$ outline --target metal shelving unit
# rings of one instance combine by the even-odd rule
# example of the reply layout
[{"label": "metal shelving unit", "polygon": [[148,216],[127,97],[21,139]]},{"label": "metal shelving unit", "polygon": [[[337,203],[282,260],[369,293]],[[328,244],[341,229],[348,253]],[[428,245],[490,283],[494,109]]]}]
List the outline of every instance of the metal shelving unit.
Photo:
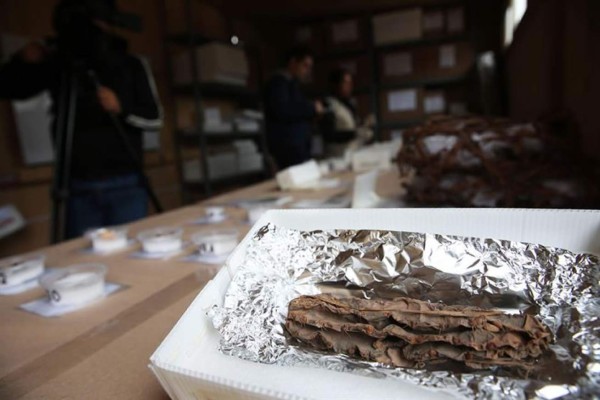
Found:
[{"label": "metal shelving unit", "polygon": [[[254,182],[268,177],[267,161],[268,157],[264,125],[260,122],[258,131],[247,132],[238,130],[234,127],[231,132],[217,132],[204,129],[203,118],[204,114],[203,101],[207,99],[222,99],[234,101],[238,106],[258,108],[261,102],[259,91],[239,85],[215,82],[202,82],[199,74],[195,50],[199,46],[211,43],[218,43],[235,46],[223,38],[211,38],[197,32],[193,22],[193,0],[185,0],[186,24],[186,32],[165,37],[167,52],[167,65],[172,95],[190,97],[194,100],[196,123],[194,128],[183,131],[177,128],[175,135],[176,156],[182,184],[182,197],[185,203],[191,202],[193,194],[199,194],[203,197],[209,197],[216,191],[226,190],[228,186],[233,187],[240,184]],[[249,139],[255,141],[263,157],[263,165],[261,171],[245,172],[233,176],[216,179],[211,179],[210,168],[208,158],[212,146],[227,144],[240,139]],[[172,62],[170,55],[169,46],[183,46],[188,51],[192,73],[192,82],[184,85],[174,84]],[[197,145],[200,156],[201,181],[193,182],[185,182],[183,171],[183,148]],[[241,45],[248,57],[256,57],[256,63],[258,67],[259,87],[261,73],[260,68],[261,60],[258,48],[245,44]],[[177,105],[173,108],[177,122]]]},{"label": "metal shelving unit", "polygon": [[[417,39],[383,45],[375,45],[372,22],[373,12],[361,15],[349,14],[339,18],[340,20],[348,18],[367,19],[367,37],[366,44],[360,48],[352,49],[333,50],[315,56],[316,62],[363,56],[368,56],[371,70],[370,79],[371,85],[358,87],[354,91],[356,95],[365,94],[370,94],[371,111],[376,115],[375,135],[377,139],[382,139],[382,129],[404,129],[424,122],[426,117],[408,119],[404,121],[383,121],[380,109],[380,93],[385,90],[419,87],[429,89],[444,88],[467,84],[470,77],[469,72],[454,76],[411,79],[394,82],[382,82],[379,75],[380,67],[380,54],[401,50],[408,50],[422,46],[434,46],[470,40],[467,23],[464,32],[456,34],[444,34],[436,36],[427,36]],[[468,21],[467,4],[465,0],[442,1],[437,7],[444,7],[463,6],[465,10],[465,17]],[[307,88],[307,93],[313,95],[322,95],[325,91],[316,87]],[[389,11],[407,8],[412,5],[408,5],[390,9]],[[309,24],[315,20],[303,20],[302,24]]]}]

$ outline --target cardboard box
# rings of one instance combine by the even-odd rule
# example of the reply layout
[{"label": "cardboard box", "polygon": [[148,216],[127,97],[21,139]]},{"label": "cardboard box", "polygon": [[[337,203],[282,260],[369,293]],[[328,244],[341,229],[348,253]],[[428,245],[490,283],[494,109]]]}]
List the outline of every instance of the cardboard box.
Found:
[{"label": "cardboard box", "polygon": [[446,12],[442,9],[428,9],[423,12],[423,36],[439,36],[443,35],[446,29]]},{"label": "cardboard box", "polygon": [[363,19],[354,18],[356,19],[347,19],[331,22],[326,25],[324,29],[326,35],[327,51],[335,52],[337,50],[355,50],[362,49],[367,47],[367,30],[366,21]]},{"label": "cardboard box", "polygon": [[296,44],[307,46],[315,55],[322,54],[325,50],[326,45],[324,40],[325,34],[325,27],[321,24],[314,23],[316,24],[303,25],[296,27],[293,32],[292,41]]},{"label": "cardboard box", "polygon": [[330,92],[329,75],[335,70],[339,68],[343,68],[349,71],[353,76],[355,88],[364,88],[370,85],[372,81],[371,64],[367,54],[356,57],[346,57],[333,60],[325,60],[317,61],[314,70],[315,86]]},{"label": "cardboard box", "polygon": [[424,92],[423,99],[423,110],[424,114],[443,114],[447,112],[447,104],[445,92],[442,90],[428,90]]},{"label": "cardboard box", "polygon": [[461,7],[454,7],[456,8],[451,8],[446,11],[446,30],[448,34],[462,34],[465,30],[465,20],[464,9]]},{"label": "cardboard box", "polygon": [[399,88],[380,92],[380,114],[383,121],[400,121],[417,119],[422,117],[423,113],[422,106],[423,90],[420,88]]},{"label": "cardboard box", "polygon": [[[202,82],[214,82],[231,84],[245,86],[249,75],[249,67],[245,52],[242,48],[216,42],[200,46],[195,49],[195,53],[199,79]],[[183,51],[174,57],[173,64],[173,79],[176,84],[187,84],[193,82],[193,76],[191,62],[189,52]]]},{"label": "cardboard box", "polygon": [[397,12],[382,14],[374,16],[372,20],[374,41],[375,45],[384,45],[409,41],[416,40],[422,37],[423,31],[422,27],[423,17],[421,8],[414,8]]},{"label": "cardboard box", "polygon": [[564,248],[574,252],[600,253],[600,211],[564,210],[486,209],[462,209],[442,208],[436,209],[287,210],[271,210],[262,216],[227,260],[226,267],[204,288],[151,357],[151,368],[164,388],[172,399],[196,398],[245,399],[268,398],[328,399],[335,398],[397,398],[399,393],[406,398],[448,399],[455,398],[441,392],[430,391],[410,383],[398,380],[373,378],[318,368],[286,367],[255,363],[224,355],[218,351],[219,337],[206,312],[214,306],[221,304],[229,283],[242,261],[252,238],[260,228],[269,223],[293,229],[307,230],[362,229],[419,232],[520,241]]},{"label": "cardboard box", "polygon": [[417,49],[404,49],[402,50],[379,54],[379,63],[381,82],[384,83],[395,83],[413,80],[419,77],[423,73],[417,64]]},{"label": "cardboard box", "polygon": [[467,42],[452,42],[439,45],[397,50],[380,54],[379,59],[380,74],[382,83],[403,83],[417,80],[442,79],[466,74],[474,64],[474,55],[471,45]]}]

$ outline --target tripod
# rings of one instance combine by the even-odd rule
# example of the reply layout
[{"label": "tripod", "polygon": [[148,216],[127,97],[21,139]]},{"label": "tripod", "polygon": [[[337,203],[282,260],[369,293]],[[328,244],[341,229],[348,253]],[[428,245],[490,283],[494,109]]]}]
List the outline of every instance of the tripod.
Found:
[{"label": "tripod", "polygon": [[[77,110],[77,96],[80,77],[84,75],[85,67],[84,61],[68,60],[62,70],[56,118],[54,128],[54,134],[56,146],[56,155],[52,193],[53,199],[52,222],[52,242],[56,243],[65,239],[67,214],[67,202],[70,196],[71,166],[75,118]],[[153,205],[156,212],[161,213],[163,209],[144,172],[142,161],[128,139],[127,134],[121,122],[114,114],[108,113],[115,132],[118,137],[131,161],[132,166]],[[96,75],[92,70],[87,70],[87,75],[98,89],[100,85]]]}]

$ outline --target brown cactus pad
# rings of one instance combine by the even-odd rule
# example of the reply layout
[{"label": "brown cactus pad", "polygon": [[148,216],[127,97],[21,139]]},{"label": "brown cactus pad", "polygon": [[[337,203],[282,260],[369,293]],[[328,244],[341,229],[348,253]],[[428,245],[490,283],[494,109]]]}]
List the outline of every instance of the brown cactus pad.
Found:
[{"label": "brown cactus pad", "polygon": [[435,367],[450,362],[459,362],[470,368],[477,369],[499,366],[529,368],[548,346],[552,338],[550,330],[531,315],[510,315],[500,311],[466,306],[449,306],[400,297],[392,300],[375,299],[371,300],[322,294],[315,296],[302,296],[290,301],[285,328],[291,337],[308,346],[321,351],[348,355],[357,358],[381,363],[396,367],[421,368]]}]

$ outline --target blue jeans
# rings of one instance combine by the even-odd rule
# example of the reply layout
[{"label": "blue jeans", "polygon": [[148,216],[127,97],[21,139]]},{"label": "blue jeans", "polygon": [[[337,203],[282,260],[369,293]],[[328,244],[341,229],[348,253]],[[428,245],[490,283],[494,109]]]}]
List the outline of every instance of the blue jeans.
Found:
[{"label": "blue jeans", "polygon": [[71,184],[71,193],[67,206],[66,237],[71,238],[81,236],[87,229],[100,227],[123,224],[145,217],[148,211],[148,200],[146,191],[140,183],[139,177],[135,174],[127,174],[99,180],[86,180],[74,179]]}]

